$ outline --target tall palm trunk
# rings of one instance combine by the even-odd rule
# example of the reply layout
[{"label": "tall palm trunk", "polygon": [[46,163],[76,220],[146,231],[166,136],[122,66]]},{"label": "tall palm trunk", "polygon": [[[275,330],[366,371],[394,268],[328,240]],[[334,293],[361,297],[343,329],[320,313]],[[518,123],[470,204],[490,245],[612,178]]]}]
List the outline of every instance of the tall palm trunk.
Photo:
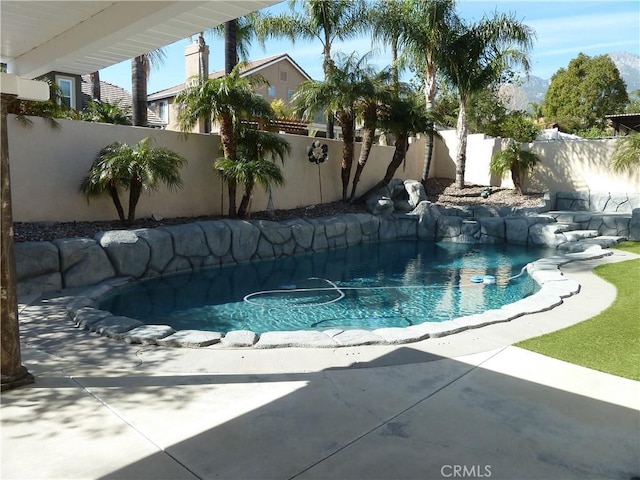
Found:
[{"label": "tall palm trunk", "polygon": [[[333,62],[331,58],[330,43],[330,39],[328,33],[325,29],[325,36],[323,70],[325,78],[325,82],[329,78],[332,73],[333,66]],[[327,116],[326,137],[331,139],[335,138],[334,125],[334,118],[333,113],[327,110],[326,114]]]},{"label": "tall palm trunk", "polygon": [[245,184],[245,189],[240,205],[238,209],[238,217],[245,218],[248,212],[250,202],[252,198],[253,188],[253,184]]},{"label": "tall palm trunk", "polygon": [[100,76],[99,71],[94,71],[96,72],[91,73],[90,77],[92,85],[92,99],[95,101],[100,101],[101,97],[101,93]]},{"label": "tall palm trunk", "polygon": [[[431,60],[428,64],[424,90],[427,113],[431,113],[435,101],[436,91],[436,70],[435,65]],[[421,179],[421,182],[426,191],[426,184],[429,175],[433,157],[434,141],[433,124],[429,123],[429,132],[426,136],[425,157]]]},{"label": "tall palm trunk", "polygon": [[[228,112],[221,115],[220,122],[220,134],[223,147],[224,157],[234,161],[237,159],[237,148],[233,125],[233,118],[231,113]],[[236,200],[237,182],[230,178],[227,180],[229,199],[229,204],[228,215],[231,217],[236,217],[237,213],[236,208]]]},{"label": "tall palm trunk", "polygon": [[343,135],[343,155],[341,167],[342,191],[342,200],[347,202],[347,194],[354,154],[354,143],[355,119],[353,115],[344,113],[339,117]]},{"label": "tall palm trunk", "polygon": [[237,20],[234,19],[229,21],[225,22],[225,41],[224,45],[225,57],[225,74],[228,76],[236,65],[238,60],[237,51]]},{"label": "tall palm trunk", "polygon": [[350,201],[353,201],[355,197],[357,187],[363,170],[368,160],[369,155],[372,148],[375,132],[375,128],[365,128],[363,135],[363,139],[360,153],[352,184],[352,189],[350,197]]},{"label": "tall palm trunk", "polygon": [[108,189],[109,194],[116,209],[120,220],[124,224],[126,223],[126,219],[124,214],[124,210],[120,200],[117,188],[114,184],[111,184]]},{"label": "tall palm trunk", "polygon": [[519,195],[523,195],[522,176],[522,172],[517,162],[511,166],[511,177],[516,191]]},{"label": "tall palm trunk", "polygon": [[148,56],[145,54],[132,59],[132,122],[134,126],[148,126],[147,111],[147,88],[148,66]]},{"label": "tall palm trunk", "polygon": [[362,202],[371,194],[377,190],[389,184],[394,177],[395,173],[405,159],[407,151],[409,147],[408,140],[408,133],[404,132],[400,133],[395,133],[396,143],[394,153],[391,161],[387,168],[384,178],[358,198],[358,202]]},{"label": "tall palm trunk", "polygon": [[[225,40],[224,44],[225,62],[225,74],[230,75],[237,62],[237,20],[233,19],[225,23]],[[220,126],[220,133],[225,157],[235,161],[237,156],[236,151],[237,147],[233,125],[233,119],[232,114],[228,113],[222,115]],[[229,201],[228,215],[233,219],[237,216],[236,202],[237,184],[235,179],[229,178],[227,181]]]},{"label": "tall palm trunk", "polygon": [[463,97],[460,102],[460,109],[457,122],[457,129],[458,143],[456,157],[456,177],[455,179],[456,187],[460,189],[464,188],[464,178],[466,166],[466,155],[468,135],[468,129],[466,109],[467,109],[467,100]]},{"label": "tall palm trunk", "polygon": [[18,313],[17,290],[17,278],[14,251],[14,236],[12,212],[9,154],[7,119],[7,105],[17,98],[12,95],[2,94],[0,105],[0,132],[1,149],[0,156],[1,208],[0,267],[0,309],[1,347],[0,351],[1,363],[1,380],[2,390],[12,388],[33,382],[33,377],[21,364],[21,355]]},{"label": "tall palm trunk", "polygon": [[131,224],[135,219],[135,213],[136,207],[140,197],[142,190],[142,183],[139,178],[133,177],[130,182],[129,195],[128,215],[127,220],[127,224]]},{"label": "tall palm trunk", "polygon": [[350,201],[354,200],[357,187],[363,170],[368,160],[373,144],[375,134],[377,115],[377,106],[374,102],[366,105],[362,115],[364,125],[364,129],[361,149],[355,173],[353,180]]},{"label": "tall palm trunk", "polygon": [[398,39],[394,37],[391,41],[391,45],[392,61],[391,60],[392,83],[394,95],[397,99],[399,88],[399,75],[398,52]]}]

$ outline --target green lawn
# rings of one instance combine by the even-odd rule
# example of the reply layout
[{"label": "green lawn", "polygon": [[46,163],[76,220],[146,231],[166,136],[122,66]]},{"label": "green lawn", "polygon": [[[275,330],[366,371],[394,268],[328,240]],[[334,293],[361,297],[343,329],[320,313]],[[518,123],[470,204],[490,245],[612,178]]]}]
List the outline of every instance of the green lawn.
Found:
[{"label": "green lawn", "polygon": [[[521,342],[517,346],[555,358],[593,369],[634,380],[640,380],[640,258],[618,263],[601,265],[594,269],[594,273],[615,286],[617,290],[617,296],[612,305],[595,317],[565,329]],[[640,254],[640,242],[625,242],[615,247],[629,252]]]}]

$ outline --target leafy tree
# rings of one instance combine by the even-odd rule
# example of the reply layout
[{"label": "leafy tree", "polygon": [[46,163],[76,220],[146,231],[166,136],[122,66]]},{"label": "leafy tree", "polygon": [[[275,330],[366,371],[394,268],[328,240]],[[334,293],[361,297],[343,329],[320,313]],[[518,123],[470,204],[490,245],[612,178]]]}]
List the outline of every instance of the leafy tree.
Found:
[{"label": "leafy tree", "polygon": [[290,154],[291,150],[290,144],[282,137],[275,133],[247,128],[243,128],[238,134],[238,157],[236,161],[225,158],[218,159],[215,163],[215,168],[227,181],[231,180],[244,185],[244,193],[238,211],[238,217],[243,218],[248,214],[255,184],[261,184],[267,191],[273,184],[280,186],[284,184],[284,178],[282,172],[277,164],[266,157],[270,157],[274,161],[277,157],[284,164],[285,157]]},{"label": "leafy tree", "polygon": [[125,125],[131,125],[131,118],[130,109],[122,105],[120,101],[114,103],[104,102],[92,100],[83,111],[80,112],[80,119],[85,121]]},{"label": "leafy tree", "polygon": [[513,66],[522,65],[526,71],[529,67],[528,52],[532,46],[534,34],[530,28],[515,19],[512,15],[495,13],[491,18],[485,17],[478,22],[470,24],[460,21],[442,49],[441,68],[451,83],[458,90],[459,110],[457,125],[458,144],[456,156],[456,184],[458,188],[464,188],[464,179],[468,130],[467,110],[471,96],[499,82],[504,74]]},{"label": "leafy tree", "polygon": [[520,143],[529,143],[534,141],[538,135],[539,129],[537,125],[527,117],[526,113],[522,111],[513,111],[508,114],[498,123],[495,136],[506,138],[511,138]]},{"label": "leafy tree", "polygon": [[547,121],[554,121],[559,124],[562,130],[572,133],[576,133],[581,130],[587,130],[594,126],[603,128],[607,125],[605,115],[624,111],[629,101],[625,85],[616,66],[608,55],[593,57],[580,53],[575,59],[571,60],[567,68],[561,68],[553,75],[542,106],[543,112]]},{"label": "leafy tree", "polygon": [[[240,73],[246,64],[240,62],[229,75],[214,79],[208,79],[201,83],[189,86],[178,95],[175,100],[178,110],[178,121],[180,129],[184,132],[190,131],[197,123],[199,119],[208,119],[215,118],[220,123],[220,134],[224,158],[234,161],[238,160],[237,151],[237,134],[240,130],[240,125],[243,121],[257,119],[269,119],[273,117],[273,111],[268,103],[260,96],[254,93],[255,86],[266,83],[264,79],[258,76],[242,77]],[[229,205],[229,216],[235,217],[237,213],[236,204],[236,182],[233,176],[228,176]]]},{"label": "leafy tree", "polygon": [[[142,190],[157,191],[161,182],[171,189],[182,188],[182,182],[178,171],[186,164],[186,160],[176,153],[168,149],[159,147],[152,147],[152,139],[148,136],[133,146],[121,143],[115,142],[100,150],[91,167],[88,175],[81,184],[80,190],[88,199],[107,194],[111,197],[119,217],[123,224],[131,224],[135,219],[135,212]],[[128,214],[126,218],[119,196],[119,188],[129,189]]]},{"label": "leafy tree", "polygon": [[628,172],[632,172],[640,168],[640,133],[634,132],[624,137],[618,138],[615,150],[611,160],[611,166],[614,171],[618,173]]},{"label": "leafy tree", "polygon": [[[323,49],[323,70],[326,81],[334,66],[332,58],[332,47],[335,40],[345,40],[355,37],[367,27],[366,17],[364,13],[364,0],[289,0],[290,13],[273,16],[267,16],[256,22],[256,34],[263,47],[265,39],[282,37],[289,38],[294,45],[297,40],[314,41],[319,41]],[[333,117],[328,115],[327,136],[333,139]],[[297,10],[298,6],[302,7],[302,11]]]}]

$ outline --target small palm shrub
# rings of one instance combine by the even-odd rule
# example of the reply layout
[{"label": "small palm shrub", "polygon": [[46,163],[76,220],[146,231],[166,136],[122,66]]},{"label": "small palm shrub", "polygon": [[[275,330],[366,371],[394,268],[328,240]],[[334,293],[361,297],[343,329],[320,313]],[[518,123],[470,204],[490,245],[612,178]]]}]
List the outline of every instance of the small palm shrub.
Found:
[{"label": "small palm shrub", "polygon": [[230,180],[244,185],[244,193],[237,213],[238,217],[243,218],[247,216],[255,185],[260,184],[267,190],[273,185],[280,186],[284,184],[284,177],[280,168],[276,163],[266,158],[270,156],[273,161],[277,158],[284,164],[284,158],[290,154],[291,150],[290,144],[281,136],[272,132],[262,131],[244,128],[237,135],[238,141],[237,159],[220,158],[215,162],[214,167],[226,182]]},{"label": "small palm shrub", "polygon": [[532,171],[535,166],[539,161],[539,157],[530,151],[522,149],[520,143],[514,141],[510,141],[506,148],[493,155],[490,164],[490,171],[495,174],[504,177],[509,171],[515,188],[518,194],[523,195],[523,184],[525,176]]},{"label": "small palm shrub", "polygon": [[113,103],[98,101],[91,101],[84,110],[80,112],[80,118],[85,121],[123,125],[132,125],[130,108],[123,106],[120,101]]},{"label": "small palm shrub", "polygon": [[[133,146],[117,142],[110,144],[99,151],[90,169],[89,173],[80,186],[80,190],[88,199],[99,196],[110,195],[118,214],[119,218],[123,224],[131,224],[135,219],[135,212],[142,190],[157,191],[160,183],[164,183],[169,189],[173,190],[183,187],[179,171],[186,163],[185,159],[168,148],[152,147],[152,139],[148,136]],[[126,217],[119,196],[119,189],[129,189],[128,215]]]},{"label": "small palm shrub", "polygon": [[640,133],[636,132],[619,139],[619,140],[611,160],[611,166],[614,172],[621,173],[627,171],[631,172],[640,167]]}]

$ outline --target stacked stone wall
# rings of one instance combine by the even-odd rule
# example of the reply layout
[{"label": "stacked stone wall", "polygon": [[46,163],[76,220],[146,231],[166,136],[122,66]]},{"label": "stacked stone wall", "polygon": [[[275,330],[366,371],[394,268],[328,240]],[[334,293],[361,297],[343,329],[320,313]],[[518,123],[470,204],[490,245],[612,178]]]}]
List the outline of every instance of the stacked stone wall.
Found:
[{"label": "stacked stone wall", "polygon": [[319,219],[295,219],[282,222],[230,220],[211,221],[130,231],[109,231],[98,234],[94,239],[72,238],[56,240],[52,242],[28,242],[15,245],[19,295],[56,291],[69,288],[90,286],[114,277],[143,279],[195,269],[245,263],[294,255],[312,253],[370,242],[416,239],[465,243],[508,243],[521,245],[554,246],[561,243],[554,226],[555,219],[550,215],[523,216],[478,216],[478,210],[442,208],[423,200],[413,212],[385,215],[349,214]]}]

